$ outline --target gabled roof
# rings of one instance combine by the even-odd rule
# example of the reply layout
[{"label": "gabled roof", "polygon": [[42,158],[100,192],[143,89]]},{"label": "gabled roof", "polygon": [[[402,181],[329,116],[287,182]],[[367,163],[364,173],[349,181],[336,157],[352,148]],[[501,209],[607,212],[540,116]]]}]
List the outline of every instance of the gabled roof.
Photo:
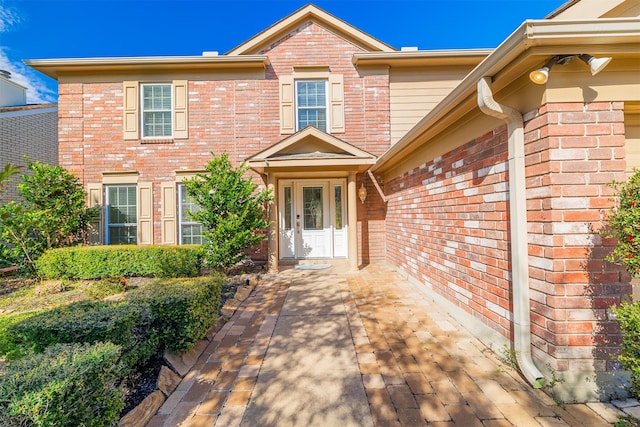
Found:
[{"label": "gabled roof", "polygon": [[314,127],[309,126],[262,151],[246,159],[247,166],[263,174],[266,170],[275,171],[286,169],[302,170],[315,167],[322,167],[327,169],[353,170],[364,171],[376,162],[375,156],[348,143],[324,132]]},{"label": "gabled roof", "polygon": [[366,51],[370,51],[393,52],[398,50],[380,41],[321,9],[312,4],[308,4],[289,15],[256,35],[247,41],[226,53],[225,55],[231,56],[242,55],[252,55],[257,54],[309,21],[314,22],[337,35],[362,48]]},{"label": "gabled roof", "polygon": [[637,16],[640,11],[640,2],[637,0],[570,0],[549,14],[545,19],[554,19],[558,20],[579,19],[611,18],[620,17],[632,17]]}]

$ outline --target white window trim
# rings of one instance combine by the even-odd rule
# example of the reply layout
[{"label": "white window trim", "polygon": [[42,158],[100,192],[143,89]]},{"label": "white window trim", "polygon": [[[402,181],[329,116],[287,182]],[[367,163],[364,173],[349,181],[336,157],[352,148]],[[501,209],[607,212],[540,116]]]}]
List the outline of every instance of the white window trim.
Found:
[{"label": "white window trim", "polygon": [[[140,83],[139,108],[140,113],[139,117],[140,123],[140,134],[142,140],[160,140],[173,139],[175,132],[175,101],[174,86],[172,82],[146,82],[144,83]],[[144,86],[157,86],[159,85],[170,86],[171,104],[169,114],[171,122],[171,135],[155,136],[145,136],[144,116],[145,112],[144,107]]]},{"label": "white window trim", "polygon": [[179,182],[177,185],[177,193],[176,191],[177,199],[178,227],[178,244],[183,245],[183,238],[182,225],[202,225],[198,222],[193,220],[185,220],[183,213],[182,199],[183,191],[186,192],[186,187],[183,183]]},{"label": "white window trim", "polygon": [[[300,107],[298,104],[298,83],[307,82],[318,82],[320,81],[324,83],[325,97],[325,103],[324,107],[326,120],[325,129],[317,128],[323,131],[329,133],[331,128],[330,118],[329,87],[329,83],[328,79],[322,78],[300,78],[298,79],[294,79],[294,110],[295,130],[296,132],[302,130],[299,125],[299,115]],[[319,107],[314,107],[312,108],[304,108],[307,109],[316,109]]]},{"label": "white window trim", "polygon": [[104,198],[105,202],[104,209],[104,241],[106,245],[112,244],[110,240],[109,233],[110,228],[109,217],[109,206],[110,202],[109,197],[109,187],[132,187],[135,189],[136,203],[136,223],[116,223],[124,227],[132,225],[136,227],[136,240],[135,245],[139,244],[138,239],[138,230],[139,226],[138,221],[139,220],[138,216],[139,202],[138,189],[136,184],[130,183],[111,183],[104,185]]}]

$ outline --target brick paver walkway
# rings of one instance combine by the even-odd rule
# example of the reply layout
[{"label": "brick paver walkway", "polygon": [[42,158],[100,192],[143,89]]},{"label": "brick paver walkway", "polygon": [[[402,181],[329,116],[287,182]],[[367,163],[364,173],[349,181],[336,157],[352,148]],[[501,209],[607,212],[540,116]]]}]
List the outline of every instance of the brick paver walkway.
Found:
[{"label": "brick paver walkway", "polygon": [[385,264],[369,266],[358,273],[341,273],[337,267],[319,271],[288,270],[276,275],[268,275],[211,341],[192,370],[147,426],[368,426],[571,426],[604,426],[611,425],[586,405],[558,405],[542,391],[532,389],[446,313]]}]

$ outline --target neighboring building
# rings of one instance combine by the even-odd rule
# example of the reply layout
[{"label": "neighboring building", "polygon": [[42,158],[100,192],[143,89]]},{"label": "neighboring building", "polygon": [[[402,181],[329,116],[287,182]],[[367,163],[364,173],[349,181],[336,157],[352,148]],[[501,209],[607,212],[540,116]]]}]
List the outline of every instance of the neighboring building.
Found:
[{"label": "neighboring building", "polygon": [[[0,167],[3,168],[8,163],[25,166],[24,155],[31,160],[38,160],[44,163],[54,165],[58,164],[58,123],[57,106],[53,104],[26,105],[26,88],[11,80],[9,73],[0,69]],[[3,200],[15,200],[18,196],[16,186],[20,181],[18,177],[13,177],[6,186],[6,193],[2,195]]]},{"label": "neighboring building", "polygon": [[[211,153],[228,152],[235,163],[246,161],[262,184],[275,190],[267,258],[275,271],[280,263],[317,259],[347,259],[352,268],[385,259],[436,299],[496,351],[511,342],[525,376],[532,384],[540,376],[564,378],[555,388],[560,399],[581,401],[621,395],[626,377],[619,367],[620,334],[607,309],[631,292],[630,279],[622,269],[603,261],[612,244],[599,236],[603,216],[612,205],[610,181],[624,179],[633,166],[639,166],[640,60],[640,3],[636,0],[573,0],[544,20],[527,21],[495,50],[420,51],[395,49],[309,4],[226,54],[206,53],[199,57],[98,58],[34,60],[26,63],[59,81],[60,164],[79,176],[89,192],[90,203],[107,205],[95,240],[106,243],[171,244],[198,241],[198,227],[181,214],[189,207],[180,182],[202,170]],[[593,77],[577,55],[612,56],[611,64]],[[559,54],[546,85],[532,84],[528,74]]]}]

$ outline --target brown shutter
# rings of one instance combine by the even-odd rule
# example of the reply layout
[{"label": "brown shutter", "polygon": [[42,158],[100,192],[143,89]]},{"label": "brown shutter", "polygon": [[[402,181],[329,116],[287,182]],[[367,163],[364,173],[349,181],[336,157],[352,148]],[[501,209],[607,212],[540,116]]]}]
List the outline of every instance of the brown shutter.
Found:
[{"label": "brown shutter", "polygon": [[139,81],[123,81],[123,101],[124,105],[123,112],[123,131],[125,140],[139,139],[139,126],[140,122],[139,111]]},{"label": "brown shutter", "polygon": [[153,200],[152,183],[147,182],[137,183],[138,199],[138,216],[137,220],[138,232],[138,245],[149,245],[153,243]]},{"label": "brown shutter", "polygon": [[161,184],[161,199],[162,211],[161,213],[162,217],[161,221],[162,235],[162,244],[173,245],[177,244],[177,214],[176,203],[177,199],[176,192],[176,185],[172,182]]},{"label": "brown shutter", "polygon": [[291,134],[295,132],[294,90],[294,81],[293,76],[282,76],[279,81],[280,87],[280,134]]},{"label": "brown shutter", "polygon": [[175,80],[173,83],[174,109],[173,114],[173,137],[177,139],[184,139],[188,138],[188,80]]},{"label": "brown shutter", "polygon": [[344,103],[344,91],[343,74],[331,74],[329,77],[329,97],[330,133],[345,133]]}]

